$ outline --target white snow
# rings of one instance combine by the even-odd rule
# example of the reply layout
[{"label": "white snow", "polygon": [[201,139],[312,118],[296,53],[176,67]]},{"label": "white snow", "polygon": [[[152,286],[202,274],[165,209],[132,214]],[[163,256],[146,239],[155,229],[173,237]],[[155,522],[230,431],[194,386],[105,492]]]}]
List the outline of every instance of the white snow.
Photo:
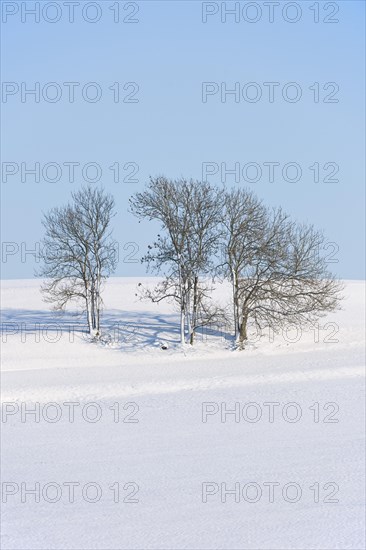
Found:
[{"label": "white snow", "polygon": [[[365,549],[364,528],[364,282],[347,281],[342,311],[321,320],[319,329],[303,331],[296,343],[294,331],[269,339],[267,334],[242,352],[233,351],[227,331],[214,327],[201,337],[194,348],[180,346],[178,314],[171,305],[141,303],[135,295],[138,281],[148,283],[151,279],[110,279],[105,292],[104,344],[91,344],[80,332],[84,319],[70,311],[63,315],[53,313],[41,299],[38,281],[2,281],[2,490],[2,546],[3,550],[94,549],[206,550],[211,549],[300,550]],[[229,289],[217,284],[216,299],[224,301]],[[39,482],[39,501],[24,491],[33,487]],[[68,482],[76,482],[74,503],[70,501]],[[275,483],[273,502],[269,502],[269,484]],[[98,488],[102,493],[99,501],[89,503]],[[24,412],[33,405],[40,419]],[[134,502],[122,502],[138,489]],[[257,489],[263,492],[257,503],[253,502]],[[75,402],[73,423],[70,419],[71,402]],[[233,491],[223,503],[225,487]],[[297,502],[288,502],[301,487]],[[222,418],[224,409],[237,411]],[[98,422],[90,422],[98,412],[102,416]],[[117,500],[115,489],[117,481],[121,492]],[[57,422],[51,422],[56,413],[62,415]],[[272,402],[274,421],[269,422]],[[319,487],[319,503],[314,497]],[[90,481],[98,485],[85,487]]]}]

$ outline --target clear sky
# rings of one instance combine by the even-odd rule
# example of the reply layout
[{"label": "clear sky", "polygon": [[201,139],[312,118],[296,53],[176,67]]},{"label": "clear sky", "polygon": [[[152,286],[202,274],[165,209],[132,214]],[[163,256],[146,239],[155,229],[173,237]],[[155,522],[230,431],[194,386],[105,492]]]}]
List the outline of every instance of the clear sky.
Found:
[{"label": "clear sky", "polygon": [[[142,188],[150,175],[183,176],[253,188],[268,205],[281,205],[298,220],[312,223],[326,232],[330,259],[339,260],[330,267],[342,278],[364,279],[364,89],[364,2],[350,0],[334,2],[239,2],[161,1],[117,2],[108,0],[99,2],[74,2],[74,20],[72,24],[70,2],[39,2],[39,23],[27,10],[38,9],[37,2],[2,2],[2,237],[2,278],[33,278],[36,258],[24,251],[34,249],[42,236],[41,213],[68,200],[71,192],[93,177],[116,197],[117,215],[114,220],[114,235],[120,245],[120,260],[116,276],[133,276],[145,273],[145,267],[135,262],[158,231],[153,224],[137,222],[128,211],[128,196]],[[39,162],[40,182],[28,171]],[[39,98],[25,92],[39,85]],[[77,163],[72,183],[70,163]],[[69,90],[74,89],[74,102],[69,101]],[[96,93],[102,93],[100,100],[92,102]],[[239,170],[236,176],[224,170]],[[237,92],[225,96],[225,89]],[[234,8],[234,15],[224,12]]]}]

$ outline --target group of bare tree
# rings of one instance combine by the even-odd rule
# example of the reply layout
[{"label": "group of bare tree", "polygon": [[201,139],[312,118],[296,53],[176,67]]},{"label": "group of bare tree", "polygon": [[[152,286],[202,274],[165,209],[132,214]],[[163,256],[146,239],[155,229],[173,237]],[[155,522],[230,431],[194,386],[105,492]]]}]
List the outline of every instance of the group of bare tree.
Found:
[{"label": "group of bare tree", "polygon": [[290,324],[301,326],[313,323],[323,315],[338,308],[342,286],[328,270],[326,259],[323,255],[324,235],[311,226],[298,224],[280,209],[268,209],[251,191],[244,189],[224,189],[193,180],[170,180],[162,176],[150,180],[145,191],[134,195],[130,200],[131,210],[139,219],[159,220],[162,232],[143,259],[153,273],[165,276],[153,290],[145,288],[144,296],[155,302],[171,298],[179,305],[181,343],[194,342],[195,332],[199,326],[210,324],[225,316],[225,311],[213,304],[211,291],[214,280],[218,278],[230,280],[232,288],[232,318],[236,342],[241,348],[248,337],[248,323],[260,330],[269,325],[275,332]]},{"label": "group of bare tree", "polygon": [[130,200],[131,211],[140,219],[158,220],[161,224],[163,235],[158,235],[155,242],[150,246],[147,255],[141,260],[147,263],[149,271],[155,274],[164,274],[164,279],[153,289],[144,289],[144,296],[156,302],[166,299],[174,300],[178,305],[180,313],[180,334],[182,344],[187,340],[193,345],[196,328],[214,321],[220,312],[211,305],[211,275],[215,267],[214,260],[220,246],[220,228],[218,222],[220,218],[221,208],[217,191],[207,183],[182,180],[173,181],[163,177],[151,179],[144,192],[135,194]]},{"label": "group of bare tree", "polygon": [[[155,287],[142,288],[142,296],[155,302],[167,299],[177,304],[180,314],[180,339],[182,344],[194,342],[197,329],[206,325],[219,324],[228,319],[227,309],[213,303],[213,288],[217,279],[230,281],[232,292],[230,320],[238,347],[243,347],[248,337],[248,326],[255,326],[258,330],[270,326],[275,332],[291,324],[298,327],[313,323],[323,315],[338,308],[342,286],[328,270],[326,259],[322,254],[325,240],[323,234],[310,226],[297,223],[279,208],[270,210],[249,190],[219,188],[208,183],[185,179],[171,180],[164,177],[151,178],[143,192],[135,193],[130,200],[130,211],[141,220],[154,220],[160,223],[161,231],[142,259],[147,265],[149,272],[163,277]],[[102,307],[102,289],[104,281],[115,270],[117,259],[117,246],[111,235],[111,222],[114,215],[114,198],[100,189],[89,186],[72,194],[72,202],[63,207],[52,209],[44,218],[45,235],[42,248],[43,266],[39,273],[45,280],[42,288],[46,301],[53,303],[57,309],[63,309],[70,300],[81,299],[84,304],[89,331],[94,336],[100,335],[100,314]]]}]

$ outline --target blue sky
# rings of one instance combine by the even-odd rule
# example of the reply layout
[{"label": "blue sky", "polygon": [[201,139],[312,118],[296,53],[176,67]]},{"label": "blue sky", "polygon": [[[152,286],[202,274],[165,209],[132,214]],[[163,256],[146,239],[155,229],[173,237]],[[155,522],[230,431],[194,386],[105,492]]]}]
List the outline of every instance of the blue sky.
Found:
[{"label": "blue sky", "polygon": [[[32,278],[36,265],[33,255],[21,255],[21,249],[33,249],[42,236],[41,213],[68,200],[71,191],[85,183],[81,169],[88,163],[97,163],[103,173],[97,185],[102,185],[115,196],[117,212],[114,222],[114,235],[120,244],[120,261],[116,276],[133,276],[145,273],[145,267],[131,261],[143,253],[157,231],[153,224],[137,222],[128,211],[128,196],[142,188],[150,175],[184,176],[202,179],[202,163],[209,162],[218,170],[209,180],[217,184],[225,175],[220,167],[240,167],[240,181],[236,183],[233,175],[226,174],[226,184],[251,187],[269,205],[281,205],[299,221],[310,222],[324,230],[337,263],[330,266],[339,277],[354,279],[364,278],[364,21],[364,1],[314,2],[299,1],[285,13],[291,20],[301,8],[299,21],[292,23],[284,20],[282,13],[287,2],[280,2],[271,24],[264,2],[239,2],[239,23],[230,15],[222,23],[219,2],[203,5],[200,1],[156,1],[120,2],[120,17],[139,19],[137,23],[113,22],[114,1],[97,2],[102,17],[95,24],[82,20],[81,9],[88,2],[80,2],[75,9],[75,22],[70,24],[65,4],[59,2],[60,21],[53,23],[46,21],[41,12],[38,24],[30,14],[22,23],[21,2],[2,2],[5,13],[2,25],[2,81],[32,88],[37,81],[48,98],[57,88],[43,86],[55,81],[63,94],[58,102],[49,102],[40,97],[39,104],[29,95],[22,103],[20,91],[2,98],[2,235],[3,249],[14,252],[2,257],[2,278]],[[38,161],[41,171],[49,163],[57,163],[62,169],[61,180],[51,183],[54,172],[37,182],[21,166],[31,168]],[[202,102],[202,82],[216,83],[219,90],[239,86],[240,98],[228,94],[224,103],[217,92]],[[136,85],[123,85],[133,82],[139,84],[134,103],[114,102],[110,88],[116,81],[120,83],[120,99],[136,90]],[[295,82],[303,94],[298,102],[286,101],[282,96],[289,82]],[[299,181],[285,181],[281,172],[289,162],[301,168]],[[93,103],[84,100],[80,90],[92,94],[95,89],[84,85],[95,81],[102,92],[101,100]],[[263,97],[253,104],[243,98],[255,90],[244,86],[254,81]],[[80,82],[75,88],[75,102],[69,103],[66,82]],[[268,101],[268,82],[276,82],[274,102]],[[75,182],[71,183],[66,163],[75,162]],[[268,163],[276,163],[275,180],[269,182]],[[115,182],[110,167],[120,165],[120,182]],[[202,10],[214,11],[219,10],[202,23]],[[319,102],[314,101],[314,83],[319,83]],[[319,182],[314,181],[314,163],[319,163]],[[340,90],[331,97],[334,86],[322,87],[329,82],[336,83]],[[259,166],[263,176],[256,182],[253,170]],[[254,24],[244,20],[243,9],[248,18],[260,17]],[[323,181],[339,166],[333,181]],[[52,5],[45,17],[56,17]],[[339,19],[339,23],[325,23],[324,18]],[[319,23],[313,22],[317,6],[319,10]],[[287,179],[296,179],[290,165]],[[327,96],[339,102],[323,103]],[[5,177],[13,166],[19,171]],[[34,7],[35,2],[25,2],[28,8]],[[289,98],[296,89],[288,87]],[[236,2],[226,2],[227,10]],[[18,13],[5,15],[18,7]],[[246,169],[250,183],[243,178]],[[87,176],[94,177],[92,166]],[[138,168],[134,177],[126,177]],[[88,14],[95,17],[92,6]]]}]

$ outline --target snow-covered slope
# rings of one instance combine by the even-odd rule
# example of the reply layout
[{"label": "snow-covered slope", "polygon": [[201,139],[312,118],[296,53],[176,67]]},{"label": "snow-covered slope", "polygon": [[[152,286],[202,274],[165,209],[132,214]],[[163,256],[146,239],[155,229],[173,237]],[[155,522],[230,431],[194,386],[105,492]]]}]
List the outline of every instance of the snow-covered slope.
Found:
[{"label": "snow-covered slope", "polygon": [[[6,281],[2,283],[2,394],[3,404],[2,429],[3,549],[12,549],[296,549],[364,549],[363,503],[364,499],[364,282],[347,282],[343,310],[321,321],[320,326],[299,334],[264,335],[242,352],[233,351],[227,327],[212,327],[199,336],[195,349],[183,349],[176,343],[179,338],[176,313],[170,304],[154,305],[140,302],[135,295],[139,279],[111,279],[105,291],[105,343],[98,346],[87,341],[80,331],[84,320],[70,312],[60,316],[50,311],[41,299],[38,281]],[[216,299],[224,301],[229,289],[218,285]],[[160,343],[167,342],[169,350],[161,350]],[[25,414],[31,406],[36,414]]]}]

